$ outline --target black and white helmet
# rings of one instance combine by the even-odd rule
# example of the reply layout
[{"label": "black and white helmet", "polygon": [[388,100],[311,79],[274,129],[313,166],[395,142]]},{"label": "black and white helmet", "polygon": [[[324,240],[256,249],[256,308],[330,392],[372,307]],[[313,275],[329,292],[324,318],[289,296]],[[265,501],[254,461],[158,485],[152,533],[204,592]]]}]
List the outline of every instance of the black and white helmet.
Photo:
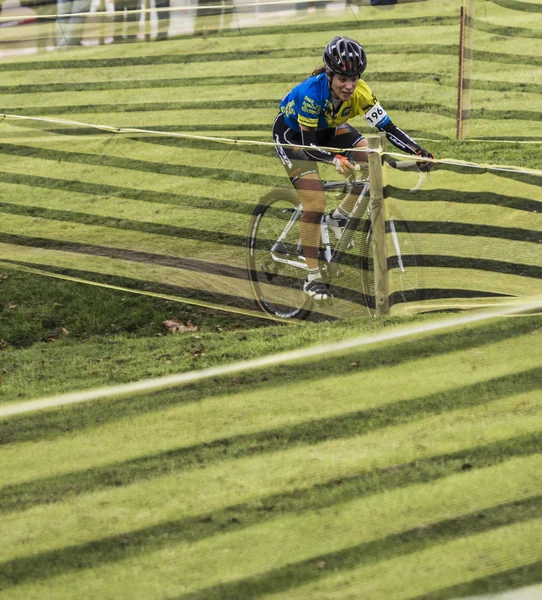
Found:
[{"label": "black and white helmet", "polygon": [[358,76],[365,71],[367,64],[367,60],[365,52],[362,46],[352,39],[345,37],[337,36],[331,40],[324,50],[323,59],[327,70],[333,73],[337,73],[349,77],[353,77]]}]

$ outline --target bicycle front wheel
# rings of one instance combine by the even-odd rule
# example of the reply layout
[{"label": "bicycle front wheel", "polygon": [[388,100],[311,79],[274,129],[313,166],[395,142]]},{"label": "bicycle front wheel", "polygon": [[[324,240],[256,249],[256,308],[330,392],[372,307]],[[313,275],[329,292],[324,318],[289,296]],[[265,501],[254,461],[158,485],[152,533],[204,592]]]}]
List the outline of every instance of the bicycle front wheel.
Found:
[{"label": "bicycle front wheel", "polygon": [[254,211],[251,219],[248,240],[247,266],[249,278],[257,303],[266,313],[281,319],[304,319],[310,314],[312,304],[303,291],[303,286],[307,273],[300,237],[301,209],[298,196],[293,190],[277,188],[262,198]]},{"label": "bicycle front wheel", "polygon": [[[397,304],[407,304],[425,299],[425,291],[423,287],[423,272],[424,258],[415,244],[415,229],[413,223],[401,219],[396,213],[395,218],[390,218],[386,225],[386,240],[388,263],[390,307]],[[363,302],[372,315],[376,310],[375,292],[373,246],[371,223],[368,219],[363,227],[361,249],[361,274]]]}]

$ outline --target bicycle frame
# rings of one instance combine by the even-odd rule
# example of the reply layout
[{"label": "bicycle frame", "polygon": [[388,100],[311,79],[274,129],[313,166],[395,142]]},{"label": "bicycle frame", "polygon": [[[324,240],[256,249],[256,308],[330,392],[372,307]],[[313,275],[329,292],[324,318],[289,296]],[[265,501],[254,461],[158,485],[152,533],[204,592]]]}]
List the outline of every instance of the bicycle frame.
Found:
[{"label": "bicycle frame", "polygon": [[[361,177],[357,179],[352,176],[350,180],[340,181],[322,181],[324,191],[330,191],[334,189],[344,189],[344,197],[352,193],[354,189],[359,188],[359,194],[350,213],[347,218],[347,222],[342,235],[334,249],[332,250],[327,222],[323,216],[320,226],[321,230],[320,242],[323,251],[320,257],[326,262],[321,267],[329,270],[332,277],[336,276],[340,268],[345,252],[349,247],[355,232],[358,228],[363,215],[367,210],[367,218],[370,218],[370,209],[368,193],[370,189],[369,181]],[[293,212],[288,223],[272,248],[271,255],[274,262],[281,263],[306,270],[308,269],[305,259],[301,256],[296,260],[287,259],[277,255],[283,241],[302,212],[302,206],[300,203]],[[390,230],[400,270],[405,273],[398,237],[393,219],[390,218]],[[401,170],[408,170],[416,167],[416,161],[388,161],[391,167]],[[424,186],[427,176],[427,172],[420,172],[417,185],[409,190],[414,193]],[[300,254],[302,251],[301,243],[299,245]],[[360,168],[356,165],[358,173]]]},{"label": "bicycle frame", "polygon": [[[344,232],[333,251],[331,245],[329,231],[325,218],[323,217],[320,225],[321,233],[321,244],[323,251],[323,258],[327,264],[340,266],[345,251],[348,247],[357,228],[369,202],[361,204],[369,191],[369,183],[364,179],[341,182],[323,182],[324,191],[329,191],[335,189],[344,189],[345,196],[351,193],[356,187],[360,188],[359,194],[347,220]],[[293,212],[288,222],[271,250],[271,255],[274,262],[281,263],[307,270],[307,266],[304,258],[298,261],[284,258],[277,255],[281,248],[281,244],[302,212],[302,206],[300,203]]]}]

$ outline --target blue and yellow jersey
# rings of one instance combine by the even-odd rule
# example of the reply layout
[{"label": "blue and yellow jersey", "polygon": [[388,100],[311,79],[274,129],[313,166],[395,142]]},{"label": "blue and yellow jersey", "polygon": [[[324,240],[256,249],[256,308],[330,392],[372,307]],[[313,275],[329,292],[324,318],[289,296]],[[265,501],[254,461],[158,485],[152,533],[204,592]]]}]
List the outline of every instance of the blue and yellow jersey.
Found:
[{"label": "blue and yellow jersey", "polygon": [[312,76],[293,88],[280,104],[280,110],[284,116],[285,123],[293,130],[299,132],[302,125],[311,128],[324,129],[338,126],[359,115],[372,126],[381,128],[391,121],[366,83],[360,79],[351,98],[341,104],[336,114],[334,110],[329,82],[325,73]]}]

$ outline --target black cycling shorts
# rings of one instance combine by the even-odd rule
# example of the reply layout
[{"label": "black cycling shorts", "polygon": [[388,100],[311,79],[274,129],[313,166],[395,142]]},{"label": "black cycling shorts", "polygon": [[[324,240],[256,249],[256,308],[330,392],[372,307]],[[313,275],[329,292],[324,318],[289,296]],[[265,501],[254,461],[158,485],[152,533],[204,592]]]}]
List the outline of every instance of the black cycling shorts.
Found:
[{"label": "black cycling shorts", "polygon": [[[278,156],[287,172],[291,182],[295,183],[299,178],[312,173],[318,173],[317,161],[298,145],[302,145],[302,134],[293,130],[285,123],[283,115],[279,113],[273,125],[273,139],[276,144],[275,149]],[[355,147],[365,137],[349,124],[340,125],[341,135],[336,135],[337,128],[324,129],[316,131],[318,146],[342,148],[345,152]]]}]

